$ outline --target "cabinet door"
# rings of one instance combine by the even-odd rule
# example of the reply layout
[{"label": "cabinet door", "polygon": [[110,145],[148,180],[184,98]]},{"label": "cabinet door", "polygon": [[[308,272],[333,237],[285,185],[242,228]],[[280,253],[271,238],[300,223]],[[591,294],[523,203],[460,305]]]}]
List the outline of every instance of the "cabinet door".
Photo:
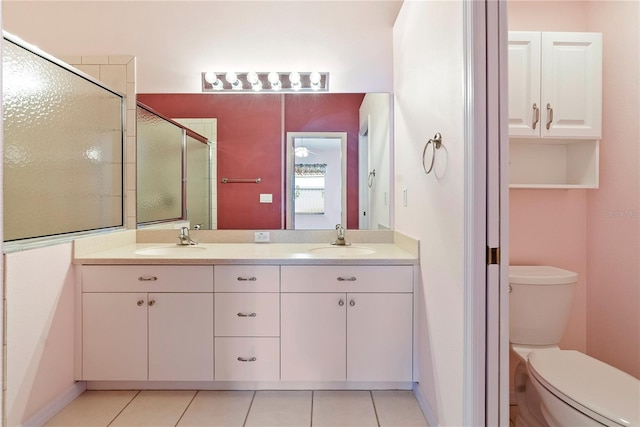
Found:
[{"label": "cabinet door", "polygon": [[412,294],[348,294],[347,325],[347,381],[412,381],[412,345],[413,315]]},{"label": "cabinet door", "polygon": [[286,381],[344,381],[346,377],[346,306],[345,302],[346,294],[336,293],[282,293],[281,298],[281,380]]},{"label": "cabinet door", "polygon": [[542,136],[550,138],[586,138],[597,139],[601,138],[602,66],[602,43],[601,34],[591,33],[560,33],[544,32],[542,36],[542,93],[541,98],[543,111]]},{"label": "cabinet door", "polygon": [[83,380],[147,380],[147,295],[143,293],[83,293],[83,314]]},{"label": "cabinet door", "polygon": [[149,380],[213,381],[213,293],[153,293],[148,296],[149,304],[148,312],[149,320]]},{"label": "cabinet door", "polygon": [[509,32],[508,50],[509,108],[509,136],[522,137],[540,137],[540,123],[541,118],[540,103],[540,32]]}]

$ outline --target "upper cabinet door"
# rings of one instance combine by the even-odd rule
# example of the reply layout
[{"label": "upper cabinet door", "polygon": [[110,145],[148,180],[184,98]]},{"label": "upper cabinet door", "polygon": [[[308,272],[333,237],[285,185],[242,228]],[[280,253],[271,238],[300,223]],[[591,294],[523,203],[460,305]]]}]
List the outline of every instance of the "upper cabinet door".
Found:
[{"label": "upper cabinet door", "polygon": [[563,33],[542,32],[542,90],[541,94],[542,112],[541,134],[543,138],[578,138],[601,139],[602,68],[602,35],[594,33]]},{"label": "upper cabinet door", "polygon": [[508,48],[509,104],[509,135],[517,137],[540,137],[540,122],[541,118],[540,101],[540,32],[510,32]]}]

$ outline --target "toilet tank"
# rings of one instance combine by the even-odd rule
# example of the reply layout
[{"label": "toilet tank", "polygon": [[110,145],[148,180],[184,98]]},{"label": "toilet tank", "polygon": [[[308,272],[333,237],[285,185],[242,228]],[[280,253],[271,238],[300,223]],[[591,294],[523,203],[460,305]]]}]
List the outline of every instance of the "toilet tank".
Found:
[{"label": "toilet tank", "polygon": [[530,345],[553,345],[558,344],[564,332],[570,313],[573,301],[574,290],[578,277],[577,273],[550,266],[509,266],[510,342],[515,344]]}]

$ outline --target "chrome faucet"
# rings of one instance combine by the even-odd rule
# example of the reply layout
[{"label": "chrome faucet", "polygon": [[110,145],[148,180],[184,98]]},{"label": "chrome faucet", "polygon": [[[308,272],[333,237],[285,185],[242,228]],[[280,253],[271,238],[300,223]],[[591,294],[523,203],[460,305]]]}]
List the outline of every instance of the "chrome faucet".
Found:
[{"label": "chrome faucet", "polygon": [[189,228],[187,227],[182,227],[179,236],[180,243],[177,244],[186,246],[191,245],[197,245],[198,243],[194,241],[190,238],[189,232]]},{"label": "chrome faucet", "polygon": [[345,239],[345,230],[343,226],[341,224],[337,224],[336,226],[337,236],[337,240],[331,243],[333,245],[343,246],[350,245],[350,243],[346,242]]}]

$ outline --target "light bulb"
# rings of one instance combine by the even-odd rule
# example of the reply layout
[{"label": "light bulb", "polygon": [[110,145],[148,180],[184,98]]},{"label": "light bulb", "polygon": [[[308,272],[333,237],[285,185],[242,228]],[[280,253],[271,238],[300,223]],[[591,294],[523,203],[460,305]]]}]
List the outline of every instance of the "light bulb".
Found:
[{"label": "light bulb", "polygon": [[224,90],[223,83],[220,79],[215,78],[217,79],[212,83],[211,84],[213,89],[216,90]]},{"label": "light bulb", "polygon": [[231,71],[226,73],[225,78],[227,81],[228,82],[233,85],[234,83],[238,81],[238,78],[236,73]]},{"label": "light bulb", "polygon": [[300,84],[300,82],[301,78],[299,73],[294,71],[289,74],[289,79],[292,85],[299,84]]},{"label": "light bulb", "polygon": [[280,90],[282,86],[280,81],[280,77],[278,73],[274,72],[270,72],[268,75],[268,81],[270,82],[272,90]]},{"label": "light bulb", "polygon": [[275,84],[279,84],[280,82],[280,76],[275,72],[270,72],[268,75],[268,80],[272,85]]},{"label": "light bulb", "polygon": [[321,81],[321,75],[319,72],[315,71],[310,74],[310,81],[312,85],[319,85]]},{"label": "light bulb", "polygon": [[210,84],[212,84],[217,80],[217,76],[215,73],[211,72],[206,72],[204,76],[205,81]]},{"label": "light bulb", "polygon": [[249,72],[247,75],[247,81],[253,85],[254,85],[259,82],[259,78],[257,73],[253,72]]}]

